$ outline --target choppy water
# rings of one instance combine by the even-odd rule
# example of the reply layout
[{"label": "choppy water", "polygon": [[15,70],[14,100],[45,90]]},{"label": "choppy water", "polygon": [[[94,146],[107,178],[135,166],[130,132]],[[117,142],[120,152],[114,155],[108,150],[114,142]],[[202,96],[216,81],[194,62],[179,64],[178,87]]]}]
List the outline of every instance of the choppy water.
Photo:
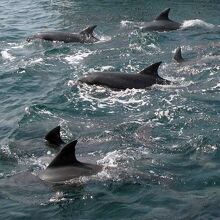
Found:
[{"label": "choppy water", "polygon": [[[121,1],[117,0],[111,1],[30,0],[22,1],[14,0],[8,1],[2,0],[0,8],[0,106],[0,208],[0,219],[7,219],[164,219],[220,219],[220,144],[219,126],[220,102],[220,15],[220,0],[182,1]],[[89,178],[81,177],[74,186],[51,186],[30,177],[30,172],[36,174],[47,166],[56,152],[46,146],[43,137],[46,132],[58,124],[62,126],[62,135],[67,142],[78,138],[77,154],[85,159],[97,161],[104,167],[102,172]],[[77,86],[76,80],[90,70],[111,70],[131,72],[138,71],[157,61],[164,61],[158,72],[161,76],[175,82],[170,86],[155,86],[150,90],[139,90],[113,91],[106,88],[94,86]],[[97,24],[96,34],[102,41],[94,44],[66,44],[59,42],[48,42],[34,41],[30,43],[24,41],[27,37],[40,31],[57,30],[78,31],[89,25]],[[166,7],[171,7],[170,18],[183,23],[182,28],[178,31],[159,33],[142,33],[136,28],[141,22],[150,20]],[[182,46],[183,56],[190,61],[182,65],[176,64],[172,59],[176,46]]]}]

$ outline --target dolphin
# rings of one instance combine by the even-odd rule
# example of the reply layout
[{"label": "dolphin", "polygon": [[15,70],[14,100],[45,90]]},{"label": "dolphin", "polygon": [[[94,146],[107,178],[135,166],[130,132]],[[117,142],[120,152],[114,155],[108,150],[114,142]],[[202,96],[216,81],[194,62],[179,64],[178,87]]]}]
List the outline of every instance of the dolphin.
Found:
[{"label": "dolphin", "polygon": [[58,126],[54,128],[47,133],[44,138],[45,138],[45,140],[50,144],[48,145],[55,146],[59,146],[65,143],[61,138],[60,133],[60,126]]},{"label": "dolphin", "polygon": [[144,31],[170,31],[179,29],[181,25],[180,23],[170,20],[168,16],[169,16],[169,14],[170,8],[167,8],[158,15],[153,21],[147,22],[144,23],[144,26],[141,27],[141,30]]},{"label": "dolphin", "polygon": [[219,55],[214,55],[216,54],[206,56],[204,57],[191,59],[183,58],[182,54],[181,47],[179,47],[176,49],[173,59],[174,57],[174,60],[180,64],[191,64],[195,63],[199,64],[199,63],[203,64],[208,62],[219,61],[220,57]]},{"label": "dolphin", "polygon": [[52,183],[62,183],[69,180],[83,176],[88,176],[96,174],[102,170],[102,167],[96,164],[88,163],[83,163],[76,159],[75,152],[75,147],[77,143],[77,140],[74,141],[64,146],[61,150],[48,166],[46,169],[39,174],[39,178],[44,181]]},{"label": "dolphin", "polygon": [[90,26],[78,33],[64,32],[56,32],[58,31],[50,32],[46,32],[38,33],[32,36],[27,38],[28,43],[29,42],[34,39],[41,39],[49,41],[62,41],[66,43],[74,42],[87,43],[93,43],[99,41],[99,39],[94,36],[93,33],[94,29],[98,26],[96,25],[92,26]]},{"label": "dolphin", "polygon": [[175,60],[179,63],[185,62],[186,60],[182,57],[181,48],[182,47],[178,47],[175,52],[174,56],[174,60]]},{"label": "dolphin", "polygon": [[141,71],[137,74],[124,73],[116,72],[94,72],[88,75],[80,77],[78,81],[83,83],[99,85],[106,86],[110,88],[115,89],[123,90],[128,88],[131,89],[133,88],[138,89],[143,89],[151,86],[155,84],[170,84],[171,82],[165,79],[161,78],[158,74],[158,69],[160,65],[163,62],[158,62],[153,64]]}]

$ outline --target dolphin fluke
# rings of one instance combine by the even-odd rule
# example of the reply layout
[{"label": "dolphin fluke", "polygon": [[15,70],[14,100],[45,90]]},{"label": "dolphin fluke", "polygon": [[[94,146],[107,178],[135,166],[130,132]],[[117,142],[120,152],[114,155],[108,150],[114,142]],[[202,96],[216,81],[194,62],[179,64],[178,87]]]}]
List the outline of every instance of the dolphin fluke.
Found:
[{"label": "dolphin fluke", "polygon": [[140,74],[149,75],[154,76],[158,76],[158,69],[160,65],[162,62],[161,61],[156,63],[155,63],[149,66],[140,72]]},{"label": "dolphin fluke", "polygon": [[181,47],[178,47],[175,52],[174,59],[179,63],[184,62],[185,61],[182,56],[181,49]]},{"label": "dolphin fluke", "polygon": [[76,159],[75,152],[75,147],[77,143],[77,140],[76,140],[64,146],[58,154],[52,161],[49,165],[48,168],[61,167],[68,166],[72,166],[76,164],[82,164]]},{"label": "dolphin fluke", "polygon": [[54,128],[46,134],[45,139],[51,144],[56,145],[60,145],[64,143],[65,142],[61,139],[60,132],[60,126],[58,126]]},{"label": "dolphin fluke", "polygon": [[159,14],[155,19],[156,20],[169,20],[169,16],[170,8],[168,8],[166,9]]}]

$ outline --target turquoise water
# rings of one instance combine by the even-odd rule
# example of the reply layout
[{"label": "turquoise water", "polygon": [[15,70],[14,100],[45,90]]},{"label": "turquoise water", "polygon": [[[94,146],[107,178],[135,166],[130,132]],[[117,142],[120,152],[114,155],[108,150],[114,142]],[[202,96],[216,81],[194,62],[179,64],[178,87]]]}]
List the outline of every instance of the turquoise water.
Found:
[{"label": "turquoise water", "polygon": [[[220,64],[220,4],[219,0],[183,1],[131,1],[98,1],[42,0],[10,1],[2,0],[0,8],[0,80],[0,119],[0,219],[162,219],[220,219],[220,144],[219,128],[220,120]],[[103,171],[94,176],[75,180],[73,185],[54,186],[43,183],[32,176],[45,168],[54,156],[56,150],[48,148],[43,139],[46,132],[59,124],[61,125],[63,139],[67,142],[78,138],[77,155],[85,160],[95,161],[103,166]],[[155,86],[150,90],[139,90],[113,91],[107,88],[92,86],[79,86],[76,82],[79,77],[93,70],[136,72],[157,61],[164,61],[158,72],[160,76],[173,81],[171,86]],[[43,42],[39,41],[25,42],[27,37],[40,31],[61,30],[78,32],[87,25],[98,24],[95,33],[102,40],[94,44],[65,44],[61,42]],[[179,31],[157,33],[142,33],[136,28],[144,21],[149,21],[167,7],[171,7],[170,18],[184,24]],[[183,55],[189,62],[182,65],[176,64],[172,58],[177,46],[182,46]]]}]

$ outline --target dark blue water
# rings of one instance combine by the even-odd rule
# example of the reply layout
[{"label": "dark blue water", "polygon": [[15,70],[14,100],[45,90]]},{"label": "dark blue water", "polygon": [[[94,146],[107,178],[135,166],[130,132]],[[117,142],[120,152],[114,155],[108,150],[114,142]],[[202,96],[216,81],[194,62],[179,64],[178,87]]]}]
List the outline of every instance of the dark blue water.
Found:
[{"label": "dark blue water", "polygon": [[[86,1],[42,0],[10,1],[2,0],[0,8],[0,119],[0,219],[220,219],[220,137],[219,133],[220,115],[220,15],[220,0],[182,1],[144,1],[120,0],[104,1],[92,0]],[[85,160],[91,160],[103,165],[103,170],[95,176],[77,179],[74,185],[53,186],[41,182],[30,174],[36,175],[48,165],[56,151],[47,147],[43,139],[46,132],[59,124],[62,126],[62,136],[67,142],[78,138],[77,155]],[[171,86],[155,86],[150,90],[139,90],[113,91],[107,88],[92,86],[78,86],[76,82],[79,77],[93,70],[106,70],[132,72],[137,72],[151,64],[159,61],[164,61],[158,72],[160,76],[173,81]],[[87,26],[97,24],[96,35],[102,40],[94,44],[67,44],[60,42],[44,42],[40,41],[26,42],[27,37],[40,31],[59,30],[78,32]],[[142,33],[136,28],[144,21],[149,21],[167,7],[171,7],[170,18],[184,24],[179,31],[156,33]],[[172,57],[177,46],[182,46],[183,55],[189,62],[182,65],[176,64]]]}]

